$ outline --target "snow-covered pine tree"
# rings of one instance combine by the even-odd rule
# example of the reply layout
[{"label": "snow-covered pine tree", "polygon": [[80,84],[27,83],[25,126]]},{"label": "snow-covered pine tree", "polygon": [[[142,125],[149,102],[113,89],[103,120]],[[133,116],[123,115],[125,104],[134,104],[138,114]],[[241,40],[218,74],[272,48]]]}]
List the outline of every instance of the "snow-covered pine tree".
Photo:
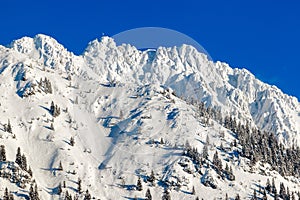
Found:
[{"label": "snow-covered pine tree", "polygon": [[145,195],[146,199],[144,200],[152,200],[152,196],[149,188],[148,188]]},{"label": "snow-covered pine tree", "polygon": [[22,159],[21,150],[19,146],[17,149],[17,151],[15,163],[19,165],[20,167],[22,164]]},{"label": "snow-covered pine tree", "polygon": [[50,129],[54,131],[54,127],[53,123],[51,123],[50,128]]},{"label": "snow-covered pine tree", "polygon": [[270,193],[271,191],[271,186],[270,181],[271,180],[267,179],[266,186],[265,187],[266,191]]},{"label": "snow-covered pine tree", "polygon": [[286,192],[284,184],[281,182],[280,184],[279,197],[283,199],[286,197]]},{"label": "snow-covered pine tree", "polygon": [[71,137],[70,140],[70,145],[73,146],[74,146],[75,143],[74,138],[75,137]]},{"label": "snow-covered pine tree", "polygon": [[207,143],[206,143],[203,148],[202,155],[203,159],[207,160],[208,158],[208,147]]},{"label": "snow-covered pine tree", "polygon": [[142,191],[143,187],[142,189],[142,183],[140,177],[138,177],[137,186],[136,187],[138,191]]},{"label": "snow-covered pine tree", "polygon": [[20,164],[21,169],[25,170],[26,172],[27,168],[27,160],[25,155],[23,154],[21,157],[21,166]]},{"label": "snow-covered pine tree", "polygon": [[55,114],[54,113],[55,107],[55,105],[53,101],[51,102],[50,111],[51,115]]},{"label": "snow-covered pine tree", "polygon": [[171,200],[170,192],[169,192],[167,188],[166,187],[163,193],[162,200]]},{"label": "snow-covered pine tree", "polygon": [[5,147],[6,146],[2,145],[0,147],[0,160],[1,162],[6,161],[6,154]]},{"label": "snow-covered pine tree", "polygon": [[57,188],[57,193],[59,196],[62,192],[62,187],[60,182]]},{"label": "snow-covered pine tree", "polygon": [[62,171],[63,169],[63,167],[61,162],[60,160],[58,170]]},{"label": "snow-covered pine tree", "polygon": [[6,186],[4,193],[3,200],[9,200],[9,195],[7,187]]},{"label": "snow-covered pine tree", "polygon": [[258,200],[257,197],[256,190],[254,188],[253,195],[251,198],[251,200]]},{"label": "snow-covered pine tree", "polygon": [[6,127],[6,132],[11,133],[12,133],[12,127],[10,123],[10,120],[8,120],[8,123]]},{"label": "snow-covered pine tree", "polygon": [[28,172],[31,177],[32,175],[32,171],[30,166],[29,165],[28,171],[26,172]]},{"label": "snow-covered pine tree", "polygon": [[155,180],[155,177],[154,172],[155,171],[151,170],[151,173],[148,179],[149,182],[153,184]]},{"label": "snow-covered pine tree", "polygon": [[81,180],[79,177],[78,180],[77,184],[78,184],[77,190],[80,195],[82,193]]},{"label": "snow-covered pine tree", "polygon": [[91,200],[91,196],[88,190],[87,189],[84,196],[84,200]]}]

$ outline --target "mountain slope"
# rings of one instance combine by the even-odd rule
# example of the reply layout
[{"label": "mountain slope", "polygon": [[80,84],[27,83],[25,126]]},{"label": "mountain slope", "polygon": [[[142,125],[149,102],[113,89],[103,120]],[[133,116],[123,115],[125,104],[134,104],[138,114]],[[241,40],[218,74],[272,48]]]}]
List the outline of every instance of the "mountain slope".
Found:
[{"label": "mountain slope", "polygon": [[[300,107],[297,99],[282,93],[279,89],[261,82],[245,69],[232,69],[225,63],[209,61],[204,54],[197,52],[195,48],[185,45],[181,47],[166,48],[162,47],[156,50],[140,51],[130,45],[117,46],[111,38],[106,37],[90,42],[84,53],[79,57],[68,51],[53,38],[43,35],[38,35],[33,38],[26,37],[12,42],[8,47],[0,46],[0,89],[1,93],[0,120],[1,143],[6,146],[7,161],[14,161],[17,147],[21,147],[33,172],[33,178],[38,186],[41,199],[64,199],[66,192],[83,198],[85,194],[78,191],[78,179],[82,180],[82,191],[88,189],[92,196],[102,199],[129,199],[135,196],[144,197],[146,188],[150,188],[153,199],[160,199],[166,185],[172,188],[171,199],[195,199],[191,192],[195,186],[197,196],[206,199],[224,197],[227,192],[232,198],[237,192],[244,198],[248,198],[266,182],[267,178],[275,177],[277,189],[281,181],[295,193],[299,188],[299,180],[294,177],[283,177],[268,164],[249,165],[249,159],[239,156],[242,146],[231,147],[233,142],[238,139],[235,133],[228,129],[217,119],[203,115],[199,109],[200,102],[204,102],[205,106],[220,112],[223,117],[230,115],[243,124],[248,123],[252,126],[275,134],[279,141],[289,145],[298,144],[300,129]],[[235,180],[220,178],[213,166],[213,155],[217,150],[224,167],[226,163],[233,168]],[[184,154],[187,142],[201,153],[203,148],[208,145],[209,158],[200,168],[189,154]],[[29,192],[30,182],[23,190],[3,178],[6,182],[1,189],[8,187],[19,198],[26,197]],[[55,117],[51,109],[51,101],[60,108],[60,114]],[[138,177],[142,178],[143,191],[135,190]],[[154,186],[147,179],[153,169],[156,179]],[[57,195],[59,184],[65,181],[66,185],[61,195]],[[5,130],[8,119],[12,125],[12,135]],[[71,136],[76,141],[73,147],[70,142]],[[61,161],[64,170],[58,169]],[[216,184],[217,189],[206,185]],[[226,150],[221,150],[221,144]]]}]

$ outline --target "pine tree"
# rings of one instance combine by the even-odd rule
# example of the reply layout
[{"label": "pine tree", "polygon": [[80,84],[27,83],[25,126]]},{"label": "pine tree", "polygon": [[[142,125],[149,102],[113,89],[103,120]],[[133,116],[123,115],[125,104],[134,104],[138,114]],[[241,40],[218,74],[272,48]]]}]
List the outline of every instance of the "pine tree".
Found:
[{"label": "pine tree", "polygon": [[6,130],[8,133],[12,133],[12,128],[10,122],[10,120],[8,120],[8,122]]},{"label": "pine tree", "polygon": [[71,137],[70,140],[70,145],[73,146],[74,146],[75,142],[73,137]]},{"label": "pine tree", "polygon": [[34,198],[36,198],[33,200],[39,200],[39,197],[37,184],[35,184],[34,194]]},{"label": "pine tree", "polygon": [[195,187],[193,185],[192,192],[192,193],[190,194],[195,195]]},{"label": "pine tree", "polygon": [[6,146],[2,145],[0,147],[0,159],[1,163],[2,161],[6,161],[6,154],[5,147]]},{"label": "pine tree", "polygon": [[57,188],[57,192],[59,196],[62,192],[62,187],[60,182]]},{"label": "pine tree", "polygon": [[26,172],[27,168],[27,160],[25,155],[23,154],[21,158],[21,166],[20,164],[21,169],[25,170]]},{"label": "pine tree", "polygon": [[208,135],[207,134],[206,141],[206,145],[210,146],[208,145],[210,145],[210,140]]},{"label": "pine tree", "polygon": [[63,167],[61,162],[60,160],[58,170],[62,171],[63,169]]},{"label": "pine tree", "polygon": [[171,197],[169,192],[168,189],[165,189],[162,197],[162,200],[171,200]]},{"label": "pine tree", "polygon": [[81,180],[82,179],[78,178],[78,186],[77,190],[80,195],[82,192],[81,184]]},{"label": "pine tree", "polygon": [[3,200],[9,200],[9,195],[7,187],[6,186],[4,193]]},{"label": "pine tree", "polygon": [[283,199],[286,197],[286,191],[283,183],[280,183],[280,186],[279,197]]},{"label": "pine tree", "polygon": [[241,199],[238,193],[235,198],[235,200],[240,200]]},{"label": "pine tree", "polygon": [[257,200],[257,196],[255,188],[253,194],[253,195],[251,199],[252,200]]},{"label": "pine tree", "polygon": [[197,196],[195,200],[199,200],[199,196],[198,198]]},{"label": "pine tree", "polygon": [[272,184],[271,191],[273,194],[277,193],[277,188],[276,190],[275,181],[273,177],[272,180]]},{"label": "pine tree", "polygon": [[66,188],[66,182],[64,180],[63,183],[62,187],[65,188]]},{"label": "pine tree", "polygon": [[266,186],[265,188],[267,192],[268,191],[270,194],[271,190],[271,186],[270,181],[271,180],[267,179]]},{"label": "pine tree", "polygon": [[206,143],[203,148],[202,155],[203,158],[207,160],[208,158],[208,147],[207,143]]},{"label": "pine tree", "polygon": [[228,198],[228,194],[226,192],[225,199],[226,200],[230,199]]},{"label": "pine tree", "polygon": [[149,188],[148,188],[145,195],[146,199],[144,200],[152,200],[152,196]]},{"label": "pine tree", "polygon": [[32,175],[32,171],[30,165],[28,171],[28,172],[31,177]]},{"label": "pine tree", "polygon": [[84,196],[84,200],[91,200],[91,196],[88,190],[86,190],[86,192]]},{"label": "pine tree", "polygon": [[9,196],[9,200],[14,200],[14,197],[12,193],[10,193]]},{"label": "pine tree", "polygon": [[137,185],[137,189],[138,191],[142,191],[142,183],[140,177],[138,177]]},{"label": "pine tree", "polygon": [[16,158],[15,163],[19,165],[20,167],[22,164],[22,159],[20,147],[18,147],[17,150]]},{"label": "pine tree", "polygon": [[263,196],[262,200],[267,200],[267,196],[265,188],[263,192]]},{"label": "pine tree", "polygon": [[50,111],[51,115],[54,115],[55,107],[55,105],[53,101],[51,102]]},{"label": "pine tree", "polygon": [[54,131],[54,127],[53,123],[51,123],[50,128],[50,129]]},{"label": "pine tree", "polygon": [[154,172],[152,169],[149,179],[148,177],[148,181],[152,183],[152,185],[155,180],[155,177]]},{"label": "pine tree", "polygon": [[29,194],[30,200],[38,200],[39,199],[38,195],[39,197],[38,192],[37,186],[36,184],[34,188],[33,189],[33,185],[31,185]]}]

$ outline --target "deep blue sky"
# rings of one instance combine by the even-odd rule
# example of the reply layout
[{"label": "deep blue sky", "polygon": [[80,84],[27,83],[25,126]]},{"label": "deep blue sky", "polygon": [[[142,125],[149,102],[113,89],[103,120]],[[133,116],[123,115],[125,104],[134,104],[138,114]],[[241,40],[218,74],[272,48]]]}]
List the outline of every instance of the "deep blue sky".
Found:
[{"label": "deep blue sky", "polygon": [[98,0],[60,0],[28,1],[20,0],[5,0],[0,3],[0,44],[7,44],[14,39],[24,36],[33,36],[38,33],[42,33],[52,36],[70,50],[78,54],[82,52],[89,41],[101,37],[102,33],[110,36],[132,28],[143,27],[164,27],[184,33],[200,43],[207,51],[214,60],[220,60],[229,63],[232,67],[247,68],[259,78],[268,83],[276,85],[288,94],[295,95],[300,99],[300,65],[298,60],[300,52],[300,3],[296,1],[265,0],[239,1],[232,0],[228,1],[221,0],[217,1],[195,1],[156,0],[146,1],[121,0],[117,1],[109,0],[102,1]]}]

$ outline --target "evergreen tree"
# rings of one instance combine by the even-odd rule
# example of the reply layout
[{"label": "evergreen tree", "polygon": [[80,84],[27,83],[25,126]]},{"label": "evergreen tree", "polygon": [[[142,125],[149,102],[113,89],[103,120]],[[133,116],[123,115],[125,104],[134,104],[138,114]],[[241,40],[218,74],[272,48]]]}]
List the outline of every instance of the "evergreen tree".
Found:
[{"label": "evergreen tree", "polygon": [[81,193],[82,191],[81,184],[81,180],[82,179],[78,178],[78,188],[77,189],[78,193],[82,194]]},{"label": "evergreen tree", "polygon": [[203,148],[202,155],[202,156],[206,161],[208,158],[208,147],[207,143],[206,143]]},{"label": "evergreen tree", "polygon": [[56,106],[52,100],[50,108],[50,114],[54,117],[56,117],[60,115],[60,109],[57,105]]},{"label": "evergreen tree", "polygon": [[272,182],[271,191],[273,194],[277,193],[277,188],[276,190],[275,182],[274,178],[272,178]]},{"label": "evergreen tree", "polygon": [[10,120],[8,120],[8,122],[6,130],[8,133],[12,133],[12,128],[10,122]]},{"label": "evergreen tree", "polygon": [[65,188],[66,188],[66,182],[64,180],[63,183],[62,187]]},{"label": "evergreen tree", "polygon": [[162,200],[171,200],[171,197],[169,192],[167,188],[164,190],[164,192],[162,198]]},{"label": "evergreen tree", "polygon": [[10,193],[9,196],[9,200],[14,200],[14,197],[12,193]]},{"label": "evergreen tree", "polygon": [[262,200],[267,200],[267,196],[265,188],[263,192],[263,196]]},{"label": "evergreen tree", "polygon": [[267,192],[268,191],[270,194],[271,190],[271,186],[270,181],[271,180],[267,179],[266,186],[265,188]]},{"label": "evergreen tree", "polygon": [[29,199],[32,200],[39,200],[40,199],[39,196],[37,185],[34,186],[34,190],[33,187],[33,185],[31,185],[29,191]]},{"label": "evergreen tree", "polygon": [[6,154],[5,147],[6,146],[2,145],[0,147],[0,162],[5,161],[6,161]]},{"label": "evergreen tree", "polygon": [[146,199],[144,200],[152,200],[152,196],[149,188],[148,188],[145,195]]},{"label": "evergreen tree", "polygon": [[155,180],[155,177],[154,172],[152,169],[149,179],[148,177],[148,181],[152,183],[152,185]]},{"label": "evergreen tree", "polygon": [[283,183],[280,183],[280,186],[279,197],[283,199],[286,197],[286,191]]},{"label": "evergreen tree", "polygon": [[50,111],[51,115],[54,115],[55,107],[55,105],[53,101],[51,102]]},{"label": "evergreen tree", "polygon": [[33,185],[30,186],[29,195],[29,199],[31,200],[35,200],[35,193],[33,187]]},{"label": "evergreen tree", "polygon": [[31,177],[32,175],[32,171],[30,165],[28,171],[28,172]]},{"label": "evergreen tree", "polygon": [[37,184],[35,184],[34,195],[34,200],[39,200],[39,197]]},{"label": "evergreen tree", "polygon": [[57,192],[59,196],[62,192],[62,187],[60,182],[57,188]]},{"label": "evergreen tree", "polygon": [[60,160],[58,170],[62,171],[63,169],[63,167],[61,162]]},{"label": "evergreen tree", "polygon": [[73,146],[74,146],[75,142],[73,137],[71,137],[70,140],[70,145]]},{"label": "evergreen tree", "polygon": [[142,183],[140,177],[138,177],[137,185],[137,189],[138,191],[142,191]]},{"label": "evergreen tree", "polygon": [[84,200],[91,200],[91,196],[88,190],[86,190],[86,192],[84,196]]},{"label": "evergreen tree", "polygon": [[50,128],[50,129],[54,131],[54,127],[53,123],[51,123]]},{"label": "evergreen tree", "polygon": [[192,192],[192,193],[190,194],[195,195],[195,187],[193,185]]},{"label": "evergreen tree", "polygon": [[25,155],[23,154],[21,157],[21,166],[20,164],[21,169],[25,170],[26,172],[27,168],[27,160]]},{"label": "evergreen tree", "polygon": [[252,200],[258,200],[257,197],[256,190],[254,189],[253,195],[251,199]]},{"label": "evergreen tree", "polygon": [[20,147],[18,147],[17,150],[16,158],[15,163],[19,165],[20,167],[22,164],[22,159]]},{"label": "evergreen tree", "polygon": [[240,200],[241,199],[238,193],[235,198],[235,200]]},{"label": "evergreen tree", "polygon": [[195,200],[199,200],[199,196],[198,198],[197,196]]},{"label": "evergreen tree", "polygon": [[7,187],[6,186],[4,193],[3,200],[9,200],[9,195]]},{"label": "evergreen tree", "polygon": [[72,197],[68,192],[67,190],[65,194],[65,199],[63,200],[72,200]]},{"label": "evergreen tree", "polygon": [[226,200],[230,199],[228,198],[228,194],[226,192],[225,199]]}]

